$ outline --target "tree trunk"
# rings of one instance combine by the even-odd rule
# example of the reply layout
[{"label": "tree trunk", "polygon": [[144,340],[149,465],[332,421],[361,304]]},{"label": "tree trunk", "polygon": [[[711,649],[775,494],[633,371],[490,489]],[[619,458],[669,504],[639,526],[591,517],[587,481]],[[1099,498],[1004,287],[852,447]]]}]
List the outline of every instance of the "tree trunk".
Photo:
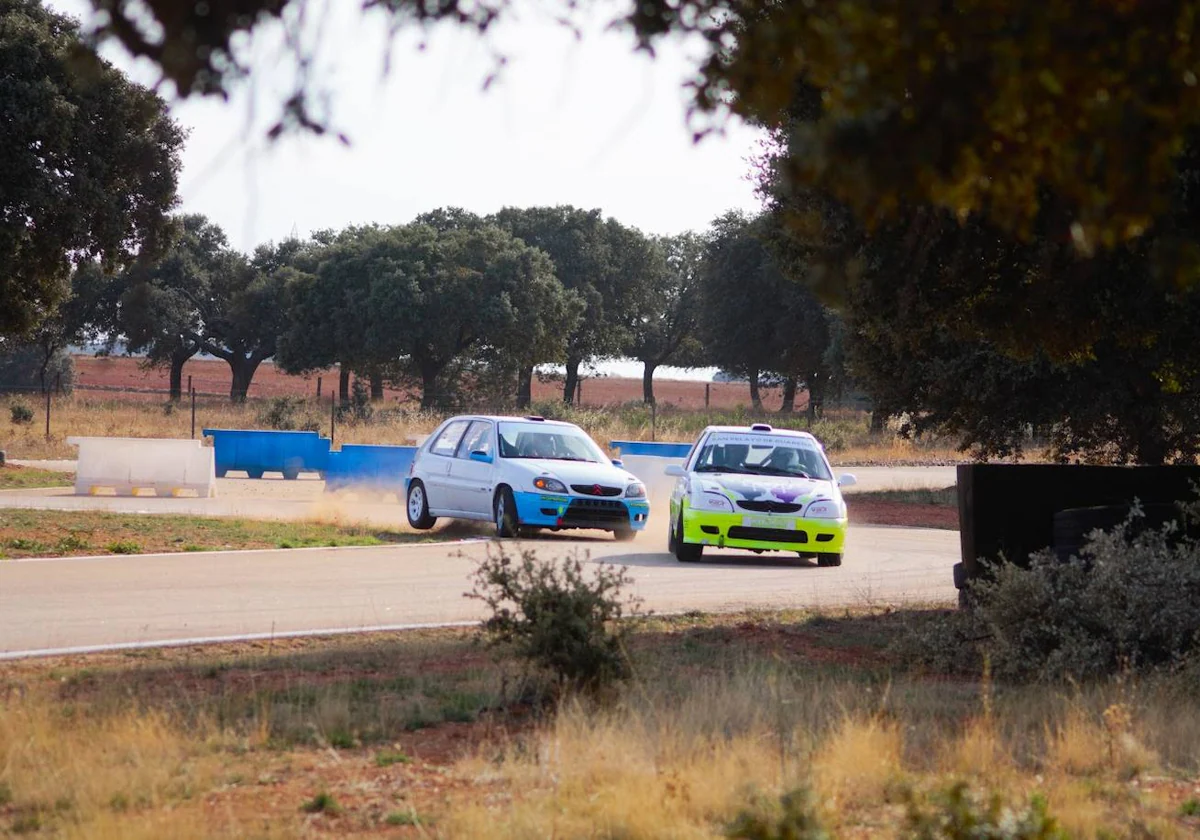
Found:
[{"label": "tree trunk", "polygon": [[809,377],[808,390],[807,422],[810,429],[823,414],[826,385],[826,380],[820,374]]},{"label": "tree trunk", "polygon": [[231,402],[238,403],[244,403],[248,395],[248,391],[255,373],[261,361],[253,357],[236,357],[227,361],[231,368],[232,380],[230,396]]},{"label": "tree trunk", "polygon": [[574,402],[579,382],[579,368],[581,364],[581,360],[568,358],[566,365],[565,382],[563,396],[563,402],[569,405]]},{"label": "tree trunk", "polygon": [[171,355],[169,370],[169,401],[175,403],[181,402],[182,397],[182,382],[183,370],[186,362],[194,354],[183,351],[176,351]]},{"label": "tree trunk", "polygon": [[763,407],[760,391],[760,372],[757,370],[753,370],[749,377],[750,394],[752,402],[752,408],[756,411],[761,411]]},{"label": "tree trunk", "polygon": [[644,362],[643,385],[643,398],[644,404],[650,405],[655,403],[653,376],[658,364],[649,362]]},{"label": "tree trunk", "polygon": [[532,399],[532,382],[534,370],[532,366],[523,366],[518,373],[518,384],[516,398],[517,409],[526,409],[531,405]]},{"label": "tree trunk", "polygon": [[369,375],[370,385],[370,396],[373,401],[383,400],[384,396],[384,383],[382,371],[377,370],[372,370]]},{"label": "tree trunk", "polygon": [[339,403],[344,405],[349,403],[350,395],[350,379],[351,371],[345,364],[339,365],[339,372],[338,395]]},{"label": "tree trunk", "polygon": [[439,371],[428,369],[422,369],[422,395],[421,408],[425,410],[439,409],[438,376]]},{"label": "tree trunk", "polygon": [[780,414],[790,414],[794,412],[797,387],[797,380],[795,376],[789,376],[784,381],[783,385],[782,404],[780,410]]},{"label": "tree trunk", "polygon": [[885,429],[887,419],[887,415],[880,410],[876,409],[871,412],[869,431],[872,433],[882,433]]},{"label": "tree trunk", "polygon": [[1134,431],[1136,438],[1136,455],[1138,464],[1146,466],[1162,466],[1167,462],[1169,444],[1160,431],[1158,424],[1147,418],[1150,422],[1143,422],[1138,424]]}]

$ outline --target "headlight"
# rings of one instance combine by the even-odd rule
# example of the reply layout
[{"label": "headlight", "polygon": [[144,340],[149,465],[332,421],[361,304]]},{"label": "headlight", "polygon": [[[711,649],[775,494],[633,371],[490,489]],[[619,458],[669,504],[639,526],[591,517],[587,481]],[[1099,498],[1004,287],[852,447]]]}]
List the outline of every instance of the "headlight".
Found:
[{"label": "headlight", "polygon": [[725,495],[715,492],[700,492],[691,494],[690,507],[694,510],[712,512],[733,512],[733,503]]},{"label": "headlight", "polygon": [[842,518],[844,514],[842,505],[834,500],[823,499],[812,502],[803,515],[808,518],[819,518],[838,519]]},{"label": "headlight", "polygon": [[627,498],[646,498],[646,489],[643,483],[635,482],[628,485],[625,494]]},{"label": "headlight", "polygon": [[558,480],[550,477],[538,476],[533,482],[535,488],[542,491],[551,493],[564,494],[568,492],[566,485]]}]

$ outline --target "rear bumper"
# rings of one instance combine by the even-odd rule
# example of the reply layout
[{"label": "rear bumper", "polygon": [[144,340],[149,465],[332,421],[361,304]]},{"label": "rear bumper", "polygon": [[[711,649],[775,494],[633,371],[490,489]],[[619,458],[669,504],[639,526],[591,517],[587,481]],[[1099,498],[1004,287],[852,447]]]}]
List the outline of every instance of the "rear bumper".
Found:
[{"label": "rear bumper", "polygon": [[716,513],[686,509],[683,513],[683,542],[718,547],[787,551],[805,554],[830,553],[843,553],[847,520],[809,519],[793,515],[771,514],[749,516],[741,513]]},{"label": "rear bumper", "polygon": [[519,522],[524,526],[552,528],[581,528],[611,530],[632,530],[639,531],[645,528],[649,514],[649,503],[644,500],[614,499],[596,499],[572,495],[548,494],[521,491],[514,494]]}]

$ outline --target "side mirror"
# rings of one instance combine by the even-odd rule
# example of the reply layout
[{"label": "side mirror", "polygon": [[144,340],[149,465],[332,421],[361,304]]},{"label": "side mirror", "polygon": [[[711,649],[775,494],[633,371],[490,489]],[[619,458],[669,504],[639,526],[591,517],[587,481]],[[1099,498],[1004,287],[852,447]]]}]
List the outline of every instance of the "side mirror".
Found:
[{"label": "side mirror", "polygon": [[611,464],[616,467],[623,467],[623,461],[619,459],[612,459]]},{"label": "side mirror", "polygon": [[852,474],[847,473],[840,476],[838,480],[838,485],[841,487],[847,487],[857,485],[857,478]]},{"label": "side mirror", "polygon": [[665,467],[664,471],[665,475],[673,477],[682,477],[686,475],[686,471],[681,464],[670,464]]},{"label": "side mirror", "polygon": [[489,454],[481,450],[471,451],[469,458],[471,460],[477,462],[489,464],[493,463],[493,457]]}]

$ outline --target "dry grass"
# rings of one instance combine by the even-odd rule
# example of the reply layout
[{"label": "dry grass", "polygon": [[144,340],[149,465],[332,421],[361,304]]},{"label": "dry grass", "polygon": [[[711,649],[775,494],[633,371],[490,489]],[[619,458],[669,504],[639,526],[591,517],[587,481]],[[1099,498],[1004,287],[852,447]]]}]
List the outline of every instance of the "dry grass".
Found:
[{"label": "dry grass", "polygon": [[[85,395],[55,397],[51,410],[51,437],[46,439],[42,405],[34,406],[35,420],[30,424],[12,424],[0,419],[0,446],[12,459],[74,459],[77,450],[65,442],[71,436],[186,438],[191,435],[191,419],[188,404],[175,407],[141,401],[124,401]],[[757,415],[742,410],[720,411],[665,409],[652,418],[648,408],[639,404],[564,410],[560,404],[535,405],[533,411],[577,422],[602,445],[614,440],[693,441],[700,430],[710,423],[746,424],[762,420],[782,427],[805,428],[803,416]],[[822,439],[836,464],[902,464],[957,463],[966,459],[948,439],[907,440],[892,432],[870,434],[866,415],[861,412],[833,411],[812,430]],[[336,425],[335,443],[407,444],[431,432],[446,415],[394,408],[378,409],[369,421],[347,420]],[[222,400],[207,399],[197,407],[196,435],[204,428],[271,428],[265,417],[270,401],[254,401],[238,406]],[[296,428],[311,427],[328,436],[331,427],[328,406],[301,402],[293,414]],[[0,418],[6,418],[5,404],[0,404]]]},{"label": "dry grass", "polygon": [[[1018,809],[1038,792],[1074,837],[1192,837],[1200,822],[1183,807],[1200,785],[1200,701],[1176,677],[1066,688],[933,679],[906,671],[886,656],[887,642],[912,615],[880,613],[822,617],[806,614],[656,619],[634,636],[631,648],[639,677],[603,708],[574,700],[540,714],[515,699],[527,695],[515,673],[491,661],[464,633],[446,631],[191,649],[7,664],[0,672],[0,831],[30,830],[65,837],[388,836],[467,838],[716,838],[740,812],[800,787],[813,790],[817,815],[834,837],[902,837],[907,794],[929,809],[933,794],[962,778],[980,795],[996,794]],[[336,808],[301,810],[325,792]]]}]

